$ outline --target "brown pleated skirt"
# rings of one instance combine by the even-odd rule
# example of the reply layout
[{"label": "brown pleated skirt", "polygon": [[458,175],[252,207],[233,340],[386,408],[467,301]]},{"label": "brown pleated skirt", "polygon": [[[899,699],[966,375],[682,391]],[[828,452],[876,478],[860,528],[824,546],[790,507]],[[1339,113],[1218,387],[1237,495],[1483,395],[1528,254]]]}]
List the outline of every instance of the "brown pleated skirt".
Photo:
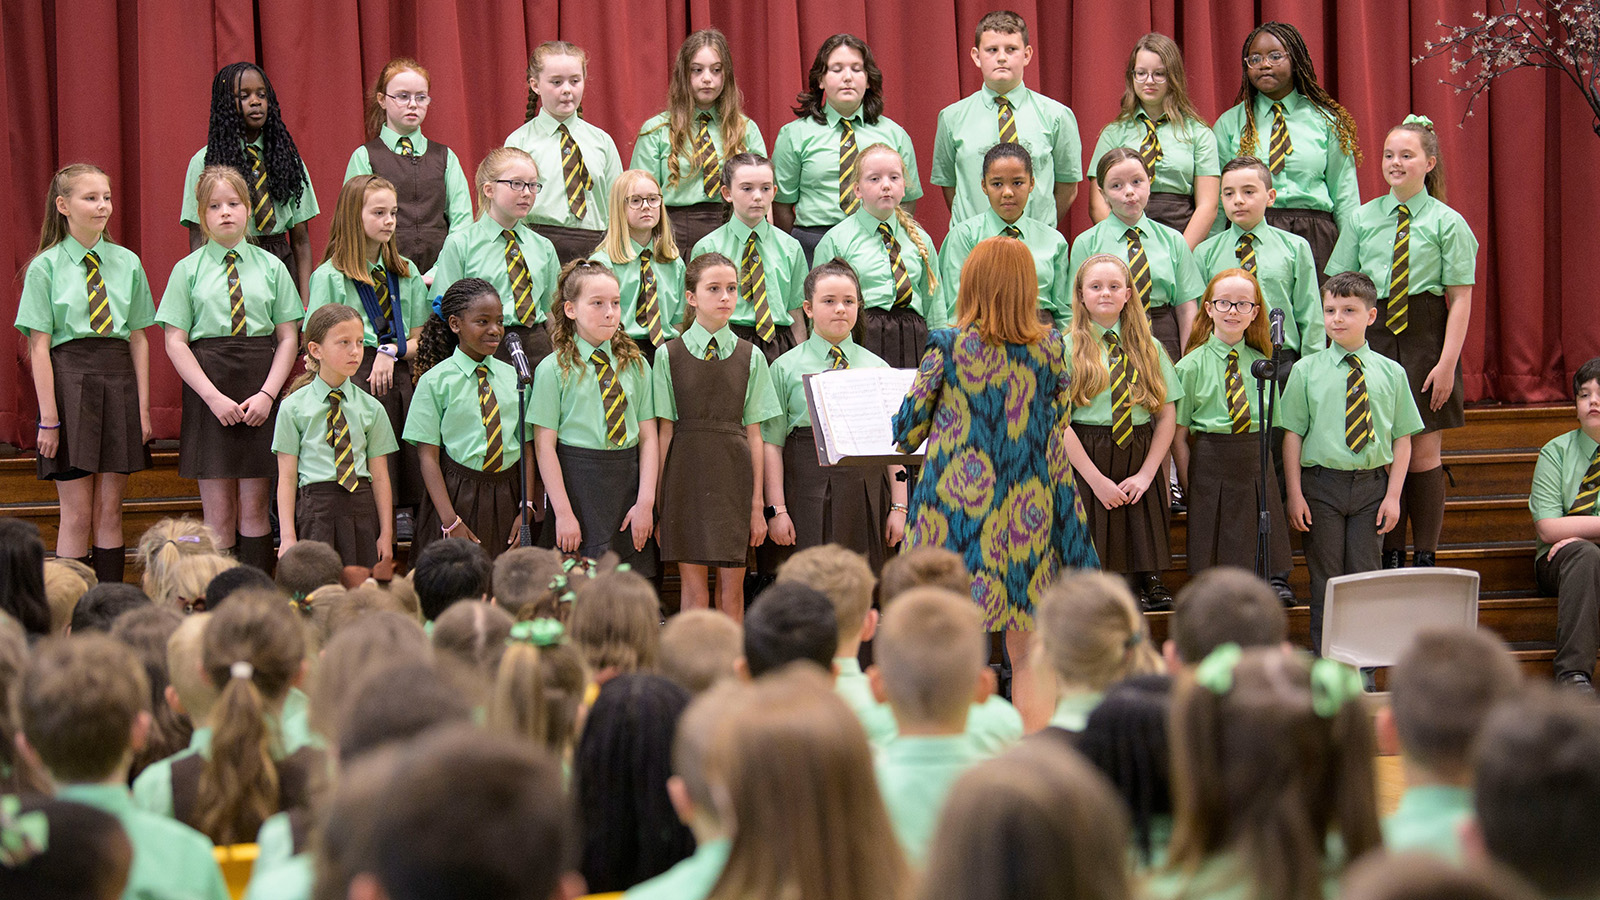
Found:
[{"label": "brown pleated skirt", "polygon": [[1148,313],[1152,336],[1161,344],[1166,351],[1170,361],[1175,362],[1182,357],[1182,348],[1179,341],[1179,330],[1174,306],[1151,306]]},{"label": "brown pleated skirt", "polygon": [[[1077,487],[1088,516],[1093,543],[1105,571],[1119,573],[1162,571],[1170,565],[1169,533],[1171,512],[1166,472],[1162,470],[1157,472],[1148,489],[1138,502],[1108,511],[1097,499],[1087,482],[1079,477]],[[1116,445],[1109,426],[1075,424],[1071,426],[1097,469],[1115,483],[1137,474],[1149,453],[1154,427],[1148,423],[1133,426],[1132,436],[1125,448]]]},{"label": "brown pleated skirt", "polygon": [[821,467],[813,428],[796,428],[788,437],[783,450],[785,503],[795,529],[795,545],[785,548],[769,541],[763,546],[761,572],[775,572],[778,565],[799,550],[828,543],[838,544],[865,556],[874,572],[880,571],[888,555],[883,535],[885,516],[885,469],[878,467],[841,466]]},{"label": "brown pleated skirt", "polygon": [[1151,192],[1144,214],[1151,219],[1175,230],[1182,234],[1186,228],[1196,209],[1192,195],[1167,192]]},{"label": "brown pleated skirt", "polygon": [[355,492],[347,491],[335,482],[323,482],[308,484],[298,489],[295,507],[295,526],[297,539],[320,541],[331,545],[339,554],[344,565],[371,568],[378,562],[376,543],[380,532],[377,504],[369,480],[362,478]]},{"label": "brown pleated skirt", "polygon": [[916,369],[920,366],[921,358],[927,344],[929,331],[926,321],[921,315],[910,309],[892,309],[866,308],[865,313],[865,338],[863,346],[880,357],[892,367]]},{"label": "brown pleated skirt", "polygon": [[128,340],[96,337],[68,341],[50,349],[59,422],[58,449],[54,458],[37,457],[37,477],[49,480],[71,480],[99,473],[130,473],[151,467],[150,453],[142,439],[137,386]]},{"label": "brown pleated skirt", "polygon": [[[506,334],[516,334],[521,341],[530,366],[530,372],[536,371],[539,363],[553,352],[553,346],[546,323],[541,323],[532,327],[517,325],[504,326]],[[495,357],[508,365],[513,365],[508,342],[502,340],[495,353]]]},{"label": "brown pleated skirt", "polygon": [[[278,403],[276,397],[266,422],[257,427],[242,423],[224,427],[201,397],[185,383],[182,392],[182,420],[180,432],[180,476],[187,479],[232,479],[271,478],[277,474],[277,460],[270,446]],[[270,371],[277,343],[272,336],[254,337],[221,337],[190,341],[189,347],[201,368],[217,389],[229,398],[241,403],[260,391]]]},{"label": "brown pleated skirt", "polygon": [[292,278],[297,277],[296,266],[296,256],[287,231],[269,235],[256,235],[250,239],[253,243],[277,257],[286,267]]},{"label": "brown pleated skirt", "polygon": [[591,230],[549,225],[530,225],[530,229],[548,239],[554,247],[560,266],[577,259],[587,258],[594,252],[604,237],[603,232]]},{"label": "brown pleated skirt", "polygon": [[[396,509],[417,506],[425,492],[416,446],[401,440],[398,451],[387,455],[393,504]],[[415,389],[410,362],[402,359],[396,359],[393,371],[393,382],[388,392],[381,396],[373,395],[384,409],[395,435],[402,434]],[[366,347],[361,365],[353,378],[362,389],[372,392],[368,382],[377,354],[376,348]]]},{"label": "brown pleated skirt", "polygon": [[[1187,524],[1187,567],[1191,575],[1216,565],[1231,565],[1254,570],[1257,547],[1257,520],[1261,475],[1259,433],[1217,434],[1191,432]],[[1275,474],[1269,466],[1267,500],[1271,520],[1269,536],[1269,573],[1288,571],[1292,564],[1287,522]]]},{"label": "brown pleated skirt", "polygon": [[1411,294],[1408,300],[1408,326],[1398,337],[1385,327],[1389,300],[1385,298],[1379,300],[1377,321],[1367,329],[1367,338],[1374,350],[1401,363],[1424,425],[1424,433],[1464,426],[1464,393],[1459,359],[1456,368],[1453,389],[1446,403],[1437,411],[1430,409],[1430,395],[1423,392],[1423,385],[1442,354],[1448,306],[1442,293]]},{"label": "brown pleated skirt", "polygon": [[665,207],[672,232],[680,256],[687,260],[696,243],[729,220],[730,206],[719,201],[708,201],[692,205]]},{"label": "brown pleated skirt", "polygon": [[[441,446],[439,457],[444,483],[455,511],[493,559],[507,549],[512,526],[517,516],[517,478],[519,467],[514,464],[509,469],[493,473],[473,469],[453,461]],[[430,496],[425,492],[419,506],[410,557],[414,563],[428,544],[442,538],[442,522]],[[458,526],[452,536],[465,536]]]},{"label": "brown pleated skirt", "polygon": [[682,419],[675,423],[658,492],[660,559],[721,568],[744,567],[747,561],[754,480],[746,431],[739,423],[714,419]]},{"label": "brown pleated skirt", "polygon": [[731,329],[737,337],[748,341],[762,352],[769,366],[776,361],[779,356],[796,346],[793,334],[790,326],[776,326],[772,341],[768,342],[761,340],[754,326],[730,325]]},{"label": "brown pleated skirt", "polygon": [[1329,278],[1324,272],[1338,238],[1338,227],[1332,213],[1318,210],[1278,207],[1269,207],[1266,211],[1266,220],[1273,226],[1305,238],[1311,247],[1319,287]]},{"label": "brown pleated skirt", "polygon": [[[576,447],[558,443],[556,449],[570,505],[579,523],[582,536],[580,554],[596,560],[608,552],[614,552],[635,571],[646,577],[654,577],[658,568],[656,547],[653,539],[647,541],[643,549],[635,550],[631,530],[620,531],[624,519],[637,500],[640,475],[638,448],[603,450]],[[555,547],[556,524],[554,511],[547,498],[540,546]]]}]

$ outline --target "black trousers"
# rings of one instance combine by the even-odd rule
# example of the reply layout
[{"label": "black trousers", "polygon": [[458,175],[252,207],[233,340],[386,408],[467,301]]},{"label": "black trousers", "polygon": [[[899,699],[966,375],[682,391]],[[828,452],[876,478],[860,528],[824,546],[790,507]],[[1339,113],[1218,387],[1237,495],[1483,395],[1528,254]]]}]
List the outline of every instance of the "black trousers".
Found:
[{"label": "black trousers", "polygon": [[1378,510],[1387,489],[1388,476],[1384,469],[1345,471],[1314,466],[1303,469],[1301,479],[1302,493],[1310,510],[1312,523],[1303,545],[1311,580],[1310,627],[1313,651],[1320,652],[1327,580],[1336,576],[1379,569],[1381,565],[1381,541],[1376,524]]},{"label": "black trousers", "polygon": [[1554,673],[1558,678],[1571,672],[1592,676],[1600,646],[1600,547],[1593,542],[1581,539],[1570,542],[1555,553],[1539,556],[1535,566],[1537,583],[1541,592],[1558,598],[1557,650],[1554,662]]}]

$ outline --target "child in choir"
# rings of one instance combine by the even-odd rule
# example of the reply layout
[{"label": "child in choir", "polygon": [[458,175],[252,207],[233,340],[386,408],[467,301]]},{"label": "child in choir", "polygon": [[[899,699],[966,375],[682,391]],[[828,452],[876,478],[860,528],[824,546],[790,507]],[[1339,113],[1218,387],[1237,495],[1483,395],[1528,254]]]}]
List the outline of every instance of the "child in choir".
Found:
[{"label": "child in choir", "polygon": [[535,192],[531,211],[524,215],[527,224],[554,244],[560,265],[591,254],[599,243],[608,221],[608,196],[611,184],[622,171],[620,156],[610,135],[583,120],[581,110],[587,77],[588,54],[581,48],[567,41],[546,41],[537,46],[529,59],[527,121],[506,138],[505,146],[521,148],[530,154],[552,189]]},{"label": "child in choir", "polygon": [[[1188,496],[1186,561],[1191,575],[1220,564],[1256,570],[1257,529],[1249,527],[1257,510],[1261,476],[1260,434],[1264,410],[1259,407],[1256,379],[1250,374],[1254,362],[1272,355],[1264,301],[1257,281],[1242,269],[1226,269],[1211,279],[1202,302],[1203,312],[1191,336],[1187,354],[1175,366],[1183,398],[1177,403],[1177,428],[1173,449],[1180,478]],[[1266,499],[1271,525],[1266,573],[1288,572],[1292,566],[1287,524],[1275,474],[1269,465],[1266,471]]]},{"label": "child in choir", "polygon": [[938,258],[931,239],[900,201],[908,193],[906,168],[900,154],[886,144],[874,144],[862,150],[858,163],[860,173],[854,187],[860,208],[826,233],[816,246],[814,258],[826,261],[838,258],[853,267],[859,278],[865,312],[864,346],[896,368],[917,368],[930,330],[947,324],[945,305],[938,291]]},{"label": "child in choir", "polygon": [[1094,543],[1105,571],[1124,574],[1145,610],[1171,609],[1172,598],[1159,575],[1169,564],[1170,511],[1163,468],[1175,431],[1176,403],[1184,398],[1183,386],[1162,346],[1150,335],[1150,325],[1134,298],[1128,266],[1119,255],[1098,254],[1085,261],[1075,274],[1072,328],[1072,427],[1064,437],[1088,515]]},{"label": "child in choir", "polygon": [[390,470],[383,457],[397,452],[396,435],[382,405],[353,380],[361,362],[363,319],[353,308],[335,302],[313,311],[306,321],[305,372],[290,389],[277,415],[272,446],[279,462],[277,495],[280,535],[280,556],[304,538],[332,545],[345,564],[369,568],[393,556],[393,510]]},{"label": "child in choir", "polygon": [[723,193],[723,164],[741,153],[766,154],[766,148],[758,125],[743,112],[744,99],[735,79],[733,58],[725,35],[714,27],[692,32],[680,46],[670,76],[666,110],[646,121],[640,128],[629,168],[647,170],[663,188],[675,240],[679,247],[689,248],[728,220],[727,201]]},{"label": "child in choir", "polygon": [[1112,254],[1126,260],[1132,279],[1133,297],[1148,320],[1150,330],[1170,358],[1178,358],[1187,342],[1197,313],[1195,303],[1206,288],[1188,244],[1180,233],[1150,218],[1145,211],[1150,198],[1151,170],[1137,150],[1120,147],[1102,153],[1096,169],[1096,182],[1111,214],[1078,236],[1072,243],[1070,269],[1075,272],[1094,254]]},{"label": "child in choir", "polygon": [[650,361],[664,342],[679,335],[675,325],[682,313],[685,260],[674,236],[674,224],[668,221],[659,182],[644,170],[632,169],[622,173],[611,186],[610,226],[601,242],[589,259],[605,265],[618,282],[622,305],[620,331],[634,342]]},{"label": "child in choir", "polygon": [[601,264],[584,260],[564,266],[557,284],[557,301],[552,308],[551,329],[556,351],[539,366],[527,420],[533,425],[535,450],[547,496],[543,525],[545,542],[564,552],[595,559],[611,551],[648,578],[656,569],[652,536],[659,460],[650,366],[637,346],[619,329],[620,303],[617,278]]},{"label": "child in choir", "polygon": [[[485,279],[504,300],[503,323],[505,331],[520,336],[531,367],[535,367],[552,351],[545,323],[559,265],[556,251],[549,240],[523,223],[541,191],[540,170],[526,151],[513,147],[491,149],[476,171],[479,211],[476,221],[447,238],[434,271],[434,285],[430,291],[435,303],[452,284],[463,278]],[[511,363],[510,348],[502,343],[495,355],[501,362]]]},{"label": "child in choir", "polygon": [[1291,24],[1271,20],[1247,34],[1241,54],[1242,78],[1235,106],[1221,114],[1213,128],[1220,158],[1252,156],[1265,160],[1276,181],[1277,201],[1266,217],[1271,224],[1308,240],[1320,280],[1340,234],[1352,225],[1360,200],[1355,168],[1361,161],[1354,118],[1318,81],[1311,55],[1299,30]]},{"label": "child in choir", "polygon": [[426,138],[420,131],[431,106],[430,77],[426,69],[413,59],[401,57],[389,61],[380,73],[366,104],[366,143],[353,150],[344,175],[346,182],[359,175],[376,174],[395,186],[400,201],[394,233],[398,252],[424,272],[431,271],[449,232],[469,226],[473,218],[472,191],[457,155],[447,145]]},{"label": "child in choir", "polygon": [[1025,71],[1034,56],[1027,25],[1021,15],[1003,10],[986,13],[976,26],[971,59],[981,72],[984,87],[938,113],[931,182],[941,187],[954,224],[983,214],[987,190],[988,150],[996,144],[1014,144],[1028,152],[1050,189],[1022,199],[1023,207],[1017,212],[1052,229],[1064,222],[1079,189],[1082,148],[1075,115],[1069,107],[1023,86]]},{"label": "child in choir", "polygon": [[1071,313],[1070,252],[1068,242],[1054,226],[1024,214],[1036,184],[1032,155],[1018,143],[1002,143],[993,145],[983,157],[981,186],[990,208],[954,225],[940,250],[941,284],[947,321],[954,320],[962,269],[973,247],[982,240],[1002,235],[1021,240],[1032,253],[1039,294],[1038,303],[1041,322],[1065,327]]},{"label": "child in choir", "polygon": [[494,357],[504,333],[502,300],[487,280],[465,277],[450,286],[423,327],[415,369],[416,392],[402,437],[418,447],[426,490],[419,513],[411,553],[417,554],[435,539],[455,537],[480,544],[491,558],[517,542],[524,513],[533,509],[528,490],[517,491],[517,465],[525,449],[524,423],[520,421],[516,370]]},{"label": "child in choir", "polygon": [[805,321],[799,313],[807,269],[806,256],[799,242],[767,221],[775,189],[775,177],[772,162],[758,155],[743,152],[730,158],[722,169],[721,195],[732,207],[732,218],[700,240],[694,247],[691,258],[713,251],[739,263],[739,302],[730,324],[736,335],[760,348],[769,364],[806,339]]},{"label": "child in choir", "polygon": [[1278,407],[1278,427],[1284,428],[1283,457],[1288,519],[1292,528],[1307,533],[1303,546],[1311,580],[1310,633],[1313,649],[1321,648],[1322,605],[1328,578],[1380,568],[1380,537],[1396,527],[1413,436],[1424,427],[1401,365],[1373,350],[1366,337],[1377,316],[1376,288],[1365,274],[1349,272],[1330,278],[1323,288],[1324,329],[1331,343],[1328,349],[1302,360],[1292,371]]},{"label": "child in choir", "polygon": [[736,619],[743,617],[743,579],[748,548],[761,545],[768,533],[763,490],[763,444],[760,424],[780,412],[765,358],[748,342],[736,338],[728,324],[736,306],[738,275],[733,261],[715,252],[695,258],[686,270],[686,313],[681,336],[666,343],[667,358],[654,366],[653,397],[659,424],[662,465],[659,490],[661,560],[679,562],[685,610],[709,605],[709,569],[717,568],[717,606]]},{"label": "child in choir", "polygon": [[198,249],[207,241],[201,229],[201,212],[196,201],[196,188],[204,168],[215,165],[228,166],[241,173],[249,185],[250,217],[247,232],[254,242],[280,259],[287,268],[302,298],[306,298],[313,265],[307,222],[320,212],[308,171],[284,122],[275,93],[263,70],[253,63],[239,62],[222,67],[213,80],[207,144],[191,158],[185,177],[180,222],[190,230],[191,251]]},{"label": "child in choir", "polygon": [[[1136,150],[1151,171],[1151,194],[1147,212],[1151,218],[1181,233],[1191,250],[1207,237],[1216,218],[1220,171],[1216,138],[1190,100],[1180,48],[1169,36],[1150,32],[1138,40],[1129,56],[1125,73],[1125,89],[1118,117],[1101,131],[1088,167],[1094,172],[1103,153],[1118,146]],[[1091,216],[1097,223],[1111,213],[1102,195],[1090,192]]]},{"label": "child in choir", "polygon": [[906,170],[903,198],[896,198],[911,210],[922,193],[912,141],[904,128],[883,114],[882,75],[867,44],[854,34],[840,33],[827,38],[819,48],[808,74],[807,89],[796,96],[795,119],[780,128],[771,154],[778,186],[771,220],[780,230],[792,233],[806,250],[808,268],[816,256],[815,249],[825,232],[861,208],[861,197],[856,193],[861,150],[882,142],[901,154]]},{"label": "child in choir", "polygon": [[1596,498],[1600,493],[1600,471],[1595,468],[1600,459],[1600,357],[1583,363],[1574,374],[1572,383],[1578,427],[1550,440],[1541,449],[1531,481],[1529,504],[1537,540],[1535,575],[1541,594],[1558,598],[1557,650],[1553,674],[1560,683],[1591,688],[1595,664],[1590,658],[1600,652],[1600,636],[1588,624],[1600,619],[1600,518],[1596,518]]},{"label": "child in choir", "polygon": [[1319,283],[1310,246],[1303,237],[1276,227],[1266,220],[1266,213],[1276,200],[1273,175],[1267,164],[1253,156],[1230,159],[1221,169],[1221,210],[1230,226],[1204,241],[1194,252],[1202,277],[1209,279],[1226,269],[1241,268],[1256,279],[1268,308],[1284,311],[1284,342],[1279,359],[1291,363],[1324,348],[1327,343],[1322,324]]},{"label": "child in choir", "polygon": [[207,526],[240,561],[270,572],[274,556],[268,511],[271,499],[270,479],[276,471],[268,424],[294,361],[303,306],[293,280],[278,258],[245,240],[249,191],[242,176],[230,167],[207,167],[197,185],[200,226],[207,243],[176,264],[155,320],[165,328],[167,354],[184,383],[179,475],[197,480]]},{"label": "child in choir", "polygon": [[1445,204],[1445,179],[1438,138],[1429,119],[1411,115],[1385,137],[1382,172],[1391,192],[1360,207],[1349,229],[1343,232],[1326,269],[1329,275],[1360,270],[1381,286],[1377,321],[1367,331],[1375,351],[1401,364],[1425,427],[1414,439],[1398,523],[1384,541],[1384,568],[1406,566],[1406,524],[1411,523],[1412,566],[1434,566],[1445,511],[1446,475],[1441,458],[1442,430],[1464,426],[1460,355],[1469,325],[1478,243],[1463,216]]},{"label": "child in choir", "polygon": [[[873,572],[882,567],[886,546],[897,546],[903,537],[907,507],[907,483],[894,477],[903,467],[888,467],[891,506],[886,517],[882,505],[885,470],[874,467],[819,465],[803,376],[836,369],[885,367],[885,362],[855,342],[861,293],[853,270],[841,261],[823,262],[806,277],[804,311],[814,324],[814,335],[779,358],[770,371],[781,413],[763,424],[765,495],[773,515],[768,524],[772,544],[800,549],[831,543],[843,545],[865,556]],[[773,571],[791,551],[779,551],[763,570]]]},{"label": "child in choir", "polygon": [[150,467],[149,351],[144,329],[154,323],[154,305],[147,277],[136,254],[110,241],[105,230],[113,208],[109,177],[93,164],[73,164],[58,170],[50,180],[38,253],[27,263],[15,325],[27,341],[29,363],[38,405],[37,470],[39,479],[55,481],[61,510],[55,555],[91,564],[100,582],[121,582],[125,573],[121,506],[129,473]]}]

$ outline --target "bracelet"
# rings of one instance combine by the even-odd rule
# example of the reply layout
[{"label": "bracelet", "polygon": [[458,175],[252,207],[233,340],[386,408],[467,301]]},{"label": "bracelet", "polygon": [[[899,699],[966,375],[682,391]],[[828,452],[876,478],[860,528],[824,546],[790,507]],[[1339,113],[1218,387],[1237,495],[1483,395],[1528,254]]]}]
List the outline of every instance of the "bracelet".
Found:
[{"label": "bracelet", "polygon": [[274,395],[264,389],[262,389],[255,392],[258,394],[264,395],[268,397],[269,401],[274,399]]},{"label": "bracelet", "polygon": [[40,422],[37,427],[41,430],[57,430],[61,428],[61,422],[54,425],[46,425]]},{"label": "bracelet", "polygon": [[463,524],[462,516],[458,515],[453,523],[446,527],[441,525],[441,531],[444,537],[449,537],[452,531]]},{"label": "bracelet", "polygon": [[898,511],[905,513],[909,513],[909,507],[905,504],[891,504],[890,509],[891,512]]}]

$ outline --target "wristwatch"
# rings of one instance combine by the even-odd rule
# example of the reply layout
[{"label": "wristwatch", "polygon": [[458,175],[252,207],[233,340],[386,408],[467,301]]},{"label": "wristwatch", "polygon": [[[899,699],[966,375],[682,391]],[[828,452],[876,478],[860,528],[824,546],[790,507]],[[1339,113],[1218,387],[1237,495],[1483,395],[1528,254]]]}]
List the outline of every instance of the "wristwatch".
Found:
[{"label": "wristwatch", "polygon": [[381,344],[376,348],[378,352],[388,356],[393,359],[397,359],[398,351],[397,345],[391,344]]},{"label": "wristwatch", "polygon": [[770,520],[779,514],[786,514],[787,510],[786,506],[779,506],[769,505],[764,508],[764,515],[765,519]]}]

